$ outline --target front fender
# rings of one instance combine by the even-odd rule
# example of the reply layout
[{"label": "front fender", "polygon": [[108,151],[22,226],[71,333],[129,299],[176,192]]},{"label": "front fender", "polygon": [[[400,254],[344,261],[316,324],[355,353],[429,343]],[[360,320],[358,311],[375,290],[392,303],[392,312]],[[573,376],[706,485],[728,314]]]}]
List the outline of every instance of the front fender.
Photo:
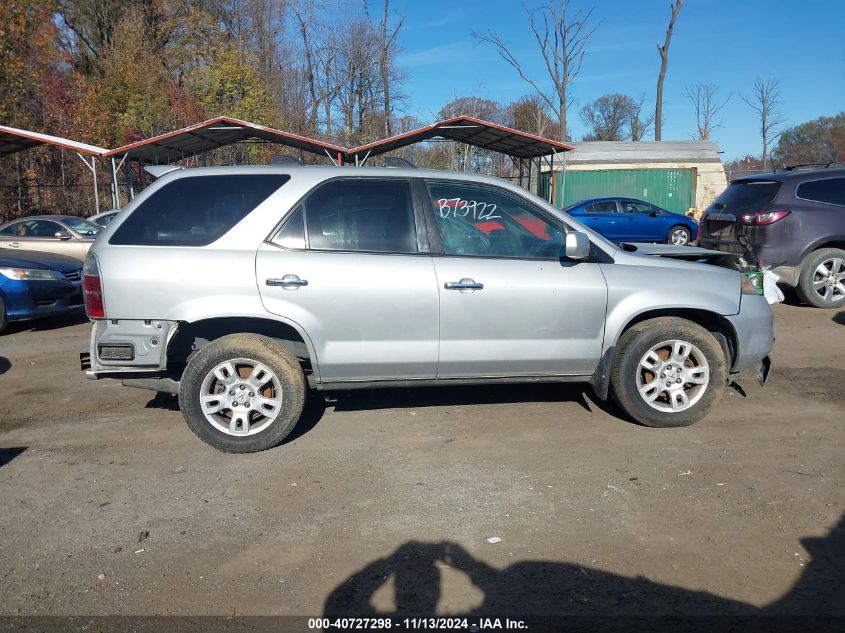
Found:
[{"label": "front fender", "polygon": [[735,315],[739,312],[741,292],[741,280],[738,272],[705,265],[674,262],[675,265],[647,266],[613,265],[602,265],[608,287],[608,304],[602,353],[615,346],[628,325],[642,315],[649,312],[688,310],[704,311],[719,316]]}]

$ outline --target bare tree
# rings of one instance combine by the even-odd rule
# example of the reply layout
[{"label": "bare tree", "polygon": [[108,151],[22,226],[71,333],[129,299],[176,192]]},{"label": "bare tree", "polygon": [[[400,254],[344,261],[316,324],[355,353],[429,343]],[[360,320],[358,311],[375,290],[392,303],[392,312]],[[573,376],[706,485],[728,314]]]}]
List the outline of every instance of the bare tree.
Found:
[{"label": "bare tree", "polygon": [[394,29],[390,30],[389,25],[389,0],[384,0],[383,16],[377,26],[379,53],[378,62],[383,96],[384,118],[384,131],[386,136],[391,136],[391,62],[396,46],[396,40],[404,22],[404,14],[399,20]]},{"label": "bare tree", "polygon": [[641,95],[639,100],[632,103],[629,109],[628,116],[628,125],[631,141],[641,141],[653,125],[655,120],[655,112],[651,110],[648,116],[643,117],[643,105],[645,100],[645,96]]},{"label": "bare tree", "polygon": [[[312,134],[316,128],[318,107],[317,90],[317,78],[315,70],[314,53],[314,48],[311,40],[308,26],[311,22],[310,15],[303,16],[302,12],[299,8],[295,8],[294,13],[299,27],[299,31],[302,41],[302,48],[305,58],[305,75],[309,93],[309,113],[306,119],[309,130]],[[311,8],[309,3],[308,9],[309,13]]]},{"label": "bare tree", "polygon": [[593,11],[570,10],[569,0],[563,0],[557,3],[553,0],[547,0],[539,9],[531,9],[523,5],[528,17],[529,24],[542,56],[554,89],[552,93],[541,88],[538,81],[528,76],[523,65],[515,56],[501,37],[492,30],[484,34],[472,33],[477,40],[491,44],[496,48],[502,58],[514,68],[522,79],[532,86],[538,94],[558,116],[561,140],[567,140],[567,111],[572,102],[568,97],[568,88],[581,71],[586,44],[598,25],[590,28],[589,22]]},{"label": "bare tree", "polygon": [[740,98],[759,116],[762,144],[762,155],[763,169],[767,169],[768,148],[774,141],[779,134],[778,129],[786,120],[777,109],[780,104],[779,96],[780,82],[775,78],[763,79],[757,76],[752,87],[752,94],[747,97],[740,93]]},{"label": "bare tree", "polygon": [[730,94],[723,101],[717,98],[718,87],[714,84],[694,84],[686,86],[685,93],[692,103],[696,115],[697,135],[698,140],[706,141],[710,140],[711,132],[721,126],[721,121],[716,121],[716,115],[730,100]]},{"label": "bare tree", "polygon": [[584,105],[580,112],[581,119],[588,128],[588,132],[584,137],[584,141],[617,141],[628,140],[637,141],[641,140],[653,121],[653,115],[643,120],[642,115],[643,96],[639,101],[627,95],[614,93],[603,95]]},{"label": "bare tree", "polygon": [[629,119],[629,112],[633,99],[626,95],[615,93],[601,96],[583,106],[580,112],[580,117],[588,129],[588,133],[584,136],[584,141],[622,141],[629,137],[626,127]]},{"label": "bare tree", "polygon": [[662,116],[663,86],[668,64],[668,53],[675,22],[684,0],[676,0],[671,6],[671,16],[663,46],[659,44],[657,46],[661,59],[661,65],[657,85],[655,111],[654,136],[656,141],[660,141],[662,137]]},{"label": "bare tree", "polygon": [[541,136],[558,136],[557,127],[547,103],[536,93],[524,96],[506,106],[507,120],[507,126]]}]

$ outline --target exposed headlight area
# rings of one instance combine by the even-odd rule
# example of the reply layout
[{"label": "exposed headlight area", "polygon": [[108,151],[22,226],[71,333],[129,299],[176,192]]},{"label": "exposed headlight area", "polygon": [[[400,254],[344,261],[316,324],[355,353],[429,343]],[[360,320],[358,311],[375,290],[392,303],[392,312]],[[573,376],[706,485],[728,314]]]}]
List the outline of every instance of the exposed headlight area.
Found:
[{"label": "exposed headlight area", "polygon": [[751,279],[747,275],[743,274],[741,276],[741,293],[748,295],[755,295],[760,294],[757,287]]},{"label": "exposed headlight area", "polygon": [[41,269],[13,268],[0,268],[0,275],[12,280],[25,281],[48,281],[65,280],[65,276],[56,271]]}]

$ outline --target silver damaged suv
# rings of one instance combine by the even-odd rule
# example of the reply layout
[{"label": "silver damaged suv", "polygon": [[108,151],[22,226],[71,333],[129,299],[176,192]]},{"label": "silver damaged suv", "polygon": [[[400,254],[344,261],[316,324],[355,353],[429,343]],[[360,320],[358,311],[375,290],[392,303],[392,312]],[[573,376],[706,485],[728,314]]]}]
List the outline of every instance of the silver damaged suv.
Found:
[{"label": "silver damaged suv", "polygon": [[119,378],[127,385],[176,393],[189,428],[206,443],[227,452],[254,452],[278,445],[298,423],[309,389],[338,390],[365,387],[555,381],[590,383],[600,399],[611,395],[638,423],[658,427],[686,426],[704,417],[715,406],[732,374],[755,369],[764,380],[773,339],[772,314],[767,303],[737,270],[639,254],[612,244],[536,196],[503,180],[460,173],[407,169],[277,166],[188,169],[171,172],[143,191],[98,237],[84,265],[85,306],[93,324],[89,351],[81,355],[88,378]]}]

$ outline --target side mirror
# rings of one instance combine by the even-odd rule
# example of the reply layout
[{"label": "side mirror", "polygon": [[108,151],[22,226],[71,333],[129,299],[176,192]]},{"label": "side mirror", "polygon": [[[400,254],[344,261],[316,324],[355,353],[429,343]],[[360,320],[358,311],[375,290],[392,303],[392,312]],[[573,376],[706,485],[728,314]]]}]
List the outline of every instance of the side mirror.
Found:
[{"label": "side mirror", "polygon": [[584,233],[576,231],[571,231],[566,234],[565,243],[565,256],[570,259],[577,260],[588,259],[590,252],[590,244],[588,236]]},{"label": "side mirror", "polygon": [[650,211],[648,215],[650,216],[648,217],[657,217],[657,215],[656,211]]},{"label": "side mirror", "polygon": [[71,234],[65,231],[58,231],[53,235],[57,238],[58,238],[63,241],[72,239],[72,238]]}]

